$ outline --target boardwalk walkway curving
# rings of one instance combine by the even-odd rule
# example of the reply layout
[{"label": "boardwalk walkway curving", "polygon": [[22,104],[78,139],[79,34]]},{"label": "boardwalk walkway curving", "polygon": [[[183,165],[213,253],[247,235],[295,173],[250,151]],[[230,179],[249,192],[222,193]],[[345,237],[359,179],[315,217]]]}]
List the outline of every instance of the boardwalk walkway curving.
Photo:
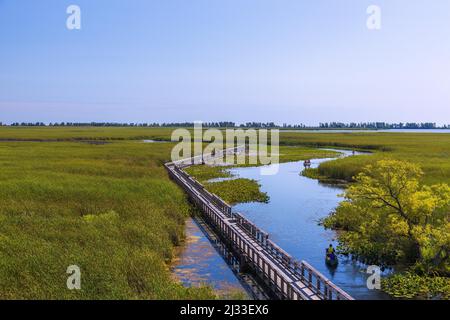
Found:
[{"label": "boardwalk walkway curving", "polygon": [[351,296],[334,284],[313,267],[304,261],[297,261],[269,239],[269,235],[240,214],[232,211],[231,206],[215,195],[206,190],[203,185],[187,174],[183,169],[191,165],[222,157],[228,154],[235,154],[245,152],[245,146],[224,150],[216,155],[200,156],[164,164],[171,178],[175,181],[186,191],[190,198],[203,213],[206,221],[218,232],[220,237],[226,241],[239,256],[242,264],[251,269],[266,285],[274,296],[280,299],[297,300],[354,300]]}]

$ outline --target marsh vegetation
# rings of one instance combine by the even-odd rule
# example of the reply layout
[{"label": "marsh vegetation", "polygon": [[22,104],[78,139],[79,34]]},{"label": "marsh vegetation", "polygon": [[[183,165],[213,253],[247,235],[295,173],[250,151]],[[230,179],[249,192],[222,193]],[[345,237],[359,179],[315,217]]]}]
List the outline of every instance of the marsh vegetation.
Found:
[{"label": "marsh vegetation", "polygon": [[[170,153],[173,143],[141,143],[142,139],[170,141],[171,128],[43,127],[0,127],[0,272],[1,298],[14,299],[30,298],[71,299],[141,299],[213,298],[217,295],[208,287],[186,288],[172,279],[168,266],[173,257],[173,248],[183,241],[185,220],[191,213],[192,209],[185,194],[169,179],[162,164],[170,159]],[[315,149],[319,147],[335,147],[373,151],[372,157],[355,156],[322,163],[317,170],[310,173],[316,177],[330,178],[355,182],[359,173],[368,165],[374,165],[381,160],[405,160],[421,167],[420,185],[427,186],[450,182],[450,134],[425,133],[331,133],[281,132],[280,162],[333,157],[335,152]],[[259,190],[258,182],[244,179],[214,182],[206,182],[211,179],[231,177],[226,167],[212,167],[190,168],[192,174],[231,203],[255,200],[266,201],[268,197]],[[71,291],[66,289],[67,265],[78,264],[82,271],[82,291]],[[403,292],[406,285],[400,286],[398,281],[390,284],[398,292]],[[444,228],[442,238],[448,237],[449,231]],[[413,270],[410,279],[421,273]]]},{"label": "marsh vegetation", "polygon": [[[145,144],[134,141],[117,141],[107,144],[95,145],[76,142],[0,142],[0,277],[0,299],[151,299],[212,298],[216,295],[208,288],[186,288],[172,280],[167,266],[172,257],[173,248],[183,239],[185,219],[190,215],[191,209],[183,192],[169,180],[162,164],[169,157],[171,146],[167,144]],[[67,290],[67,266],[76,264],[81,268],[81,290]]]},{"label": "marsh vegetation", "polygon": [[[212,192],[231,204],[250,202],[268,202],[269,196],[265,193],[260,191],[260,186],[256,180],[240,178],[235,179],[228,169],[239,167],[245,167],[258,166],[262,165],[257,156],[254,155],[247,158],[245,163],[236,165],[215,166],[203,165],[198,165],[187,168],[187,172],[201,182]],[[307,147],[283,146],[279,148],[279,159],[280,163],[295,161],[306,160],[317,158],[327,158],[336,156],[339,153],[331,150],[321,150]]]}]

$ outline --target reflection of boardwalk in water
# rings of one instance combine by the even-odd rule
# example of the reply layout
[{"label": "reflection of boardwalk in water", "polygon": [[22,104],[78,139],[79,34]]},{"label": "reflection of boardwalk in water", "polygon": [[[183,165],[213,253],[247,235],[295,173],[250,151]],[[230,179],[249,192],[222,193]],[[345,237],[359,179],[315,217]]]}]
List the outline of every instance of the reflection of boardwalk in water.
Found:
[{"label": "reflection of boardwalk in water", "polygon": [[252,277],[253,276],[240,272],[238,260],[216,236],[200,217],[195,217],[195,219],[188,219],[186,226],[186,240],[185,244],[180,250],[173,262],[172,269],[175,277],[187,286],[195,286],[204,284],[211,285],[222,296],[229,296],[230,294],[241,293],[249,298],[262,299],[267,299],[263,291]]},{"label": "reflection of boardwalk in water", "polygon": [[211,285],[216,289],[220,290],[228,288],[243,289],[227,265],[217,253],[212,245],[192,219],[188,219],[186,226],[186,243],[181,249],[183,250],[174,261],[173,269],[176,276],[186,285],[193,286],[205,283]]}]

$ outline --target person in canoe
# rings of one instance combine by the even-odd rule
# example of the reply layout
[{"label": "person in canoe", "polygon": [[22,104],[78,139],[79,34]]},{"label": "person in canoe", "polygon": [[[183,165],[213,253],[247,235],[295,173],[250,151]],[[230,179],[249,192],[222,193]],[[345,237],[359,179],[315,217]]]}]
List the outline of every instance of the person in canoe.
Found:
[{"label": "person in canoe", "polygon": [[309,168],[311,165],[311,161],[309,160],[305,160],[304,163],[304,167]]},{"label": "person in canoe", "polygon": [[338,261],[335,250],[332,245],[331,243],[328,248],[326,250],[326,264],[330,266],[336,266],[338,263]]}]

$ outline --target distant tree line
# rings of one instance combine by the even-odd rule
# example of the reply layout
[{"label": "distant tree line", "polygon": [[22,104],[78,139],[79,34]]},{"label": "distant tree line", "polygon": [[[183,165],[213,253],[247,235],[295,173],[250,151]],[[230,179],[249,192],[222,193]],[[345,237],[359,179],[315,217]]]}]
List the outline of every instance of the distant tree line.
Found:
[{"label": "distant tree line", "polygon": [[357,123],[348,123],[332,122],[330,123],[320,123],[319,126],[321,128],[340,128],[347,129],[345,128],[354,129],[428,129],[449,128],[450,125],[446,125],[439,127],[434,123],[424,122],[426,123],[393,123],[379,122]]},{"label": "distant tree line", "polygon": [[[195,122],[184,122],[162,123],[130,123],[108,122],[58,122],[50,123],[46,124],[42,122],[36,122],[32,123],[28,122],[14,122],[8,126],[39,126],[62,127],[82,127],[86,126],[101,127],[193,127]],[[233,122],[211,122],[201,124],[206,127],[234,127],[237,125]],[[1,121],[0,125],[2,125]]]},{"label": "distant tree line", "polygon": [[[273,122],[248,122],[240,124],[228,121],[220,122],[208,122],[202,123],[203,127],[218,128],[259,128],[298,129],[450,129],[450,124],[437,127],[436,123],[425,122],[423,123],[397,123],[375,122],[365,122],[357,123],[353,122],[349,123],[331,122],[320,123],[319,126],[309,126],[302,124],[285,124],[280,125]],[[12,126],[41,127],[47,126],[52,127],[83,127],[87,126],[100,127],[194,127],[194,122],[146,123],[130,123],[108,122],[53,122],[47,124],[43,122],[14,122],[8,125],[4,123],[0,122],[0,126]]]}]

